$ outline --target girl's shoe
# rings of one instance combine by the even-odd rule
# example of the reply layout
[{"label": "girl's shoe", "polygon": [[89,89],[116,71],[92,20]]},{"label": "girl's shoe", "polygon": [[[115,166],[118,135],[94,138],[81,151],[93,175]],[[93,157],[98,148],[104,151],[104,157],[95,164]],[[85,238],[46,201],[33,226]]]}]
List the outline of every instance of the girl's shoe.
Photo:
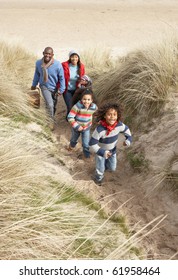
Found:
[{"label": "girl's shoe", "polygon": [[92,179],[95,183],[96,184],[99,186],[102,186],[103,182],[103,179],[99,180],[97,180],[95,176],[92,176]]}]

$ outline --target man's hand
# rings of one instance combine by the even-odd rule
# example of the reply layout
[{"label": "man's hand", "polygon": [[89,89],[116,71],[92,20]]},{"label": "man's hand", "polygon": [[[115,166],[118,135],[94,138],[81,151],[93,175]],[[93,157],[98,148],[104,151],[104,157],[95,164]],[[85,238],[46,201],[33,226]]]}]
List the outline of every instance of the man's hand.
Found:
[{"label": "man's hand", "polygon": [[58,88],[58,92],[57,90],[58,95],[62,95],[62,94]]}]

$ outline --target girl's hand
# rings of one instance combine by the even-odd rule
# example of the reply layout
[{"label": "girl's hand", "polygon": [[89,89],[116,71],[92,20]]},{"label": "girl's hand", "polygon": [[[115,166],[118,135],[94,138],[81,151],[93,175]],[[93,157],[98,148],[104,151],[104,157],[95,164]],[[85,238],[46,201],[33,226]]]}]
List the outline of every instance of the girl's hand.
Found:
[{"label": "girl's hand", "polygon": [[104,157],[107,159],[111,156],[112,156],[112,153],[109,151],[105,151]]},{"label": "girl's hand", "polygon": [[78,129],[78,131],[82,131],[83,129],[83,127],[81,125]]}]

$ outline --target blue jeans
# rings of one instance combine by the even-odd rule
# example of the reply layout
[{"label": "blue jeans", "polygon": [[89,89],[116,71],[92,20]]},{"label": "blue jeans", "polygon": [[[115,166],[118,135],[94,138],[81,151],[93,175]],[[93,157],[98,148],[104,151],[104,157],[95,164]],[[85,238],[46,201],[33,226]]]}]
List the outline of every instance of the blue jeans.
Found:
[{"label": "blue jeans", "polygon": [[53,90],[50,90],[44,86],[40,86],[43,96],[45,100],[46,105],[49,115],[53,120],[56,109],[57,103],[57,99],[56,90],[52,91]]},{"label": "blue jeans", "polygon": [[85,157],[88,158],[90,157],[89,145],[90,135],[90,129],[85,130],[80,132],[75,130],[76,129],[72,128],[72,134],[70,142],[71,147],[75,147],[77,145],[78,141],[78,139],[80,136],[81,134],[82,142],[83,152]]},{"label": "blue jeans", "polygon": [[74,94],[75,90],[67,90],[63,95],[64,100],[67,107],[67,116],[69,112],[70,112],[72,103],[72,98]]},{"label": "blue jeans", "polygon": [[116,153],[114,154],[110,157],[107,159],[103,157],[99,156],[96,153],[95,159],[96,167],[95,174],[95,178],[97,181],[101,181],[104,177],[104,174],[105,170],[115,171],[116,170],[117,162]]}]

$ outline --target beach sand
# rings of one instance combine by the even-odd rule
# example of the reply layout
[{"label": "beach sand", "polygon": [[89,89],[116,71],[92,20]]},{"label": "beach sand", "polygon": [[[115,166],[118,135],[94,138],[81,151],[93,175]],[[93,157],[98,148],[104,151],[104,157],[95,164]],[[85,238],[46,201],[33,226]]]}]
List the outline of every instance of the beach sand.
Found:
[{"label": "beach sand", "polygon": [[18,1],[12,0],[0,1],[0,33],[1,39],[19,43],[38,56],[41,56],[43,49],[47,46],[53,46],[56,58],[62,61],[68,58],[68,52],[72,49],[76,49],[80,51],[90,48],[105,48],[109,48],[113,56],[119,55],[123,55],[130,51],[152,43],[161,37],[176,33],[178,24],[178,1],[159,1],[129,0],[125,1],[119,0],[104,1],[98,0],[92,1],[80,0],[72,1],[48,0],[43,1],[29,0]]}]

